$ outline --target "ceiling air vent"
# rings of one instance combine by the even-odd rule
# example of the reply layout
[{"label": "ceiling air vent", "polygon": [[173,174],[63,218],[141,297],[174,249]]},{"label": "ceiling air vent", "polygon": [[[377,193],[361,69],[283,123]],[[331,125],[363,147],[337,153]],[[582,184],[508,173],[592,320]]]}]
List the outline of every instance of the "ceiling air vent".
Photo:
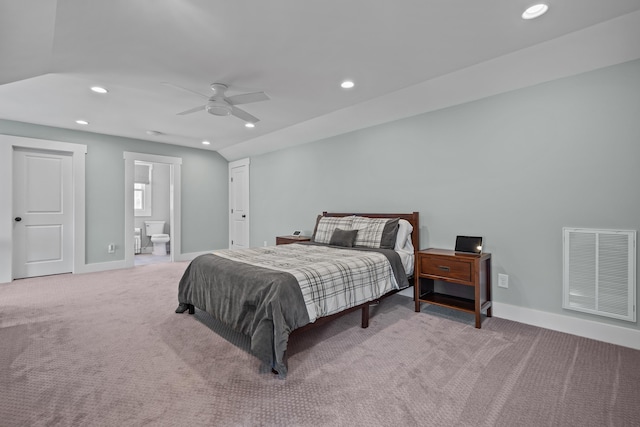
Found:
[{"label": "ceiling air vent", "polygon": [[636,231],[622,230],[606,230],[571,228],[563,228],[563,308],[635,322],[636,318],[635,302],[636,278]]}]

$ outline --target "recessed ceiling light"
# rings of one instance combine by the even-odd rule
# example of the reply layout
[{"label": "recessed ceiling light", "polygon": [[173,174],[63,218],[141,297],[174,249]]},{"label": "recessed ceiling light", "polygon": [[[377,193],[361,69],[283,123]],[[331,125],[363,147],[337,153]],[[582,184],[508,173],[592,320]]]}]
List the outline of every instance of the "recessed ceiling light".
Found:
[{"label": "recessed ceiling light", "polygon": [[75,121],[77,124],[84,125],[88,125],[89,123],[88,121],[84,120],[77,120]]},{"label": "recessed ceiling light", "polygon": [[248,123],[245,123],[245,127],[250,128],[254,128],[255,126],[255,124],[250,122],[246,122]]},{"label": "recessed ceiling light", "polygon": [[526,20],[537,18],[547,12],[549,7],[545,4],[543,3],[539,3],[541,4],[536,4],[531,6],[525,10],[522,15],[522,18]]},{"label": "recessed ceiling light", "polygon": [[206,140],[205,140],[201,142],[203,143],[201,144],[206,145],[210,145],[210,142]]},{"label": "recessed ceiling light", "polygon": [[145,132],[149,135],[154,136],[159,136],[163,134],[162,132],[154,130],[148,130]]},{"label": "recessed ceiling light", "polygon": [[348,80],[341,82],[341,87],[344,89],[349,89],[354,87],[354,82],[349,80]]},{"label": "recessed ceiling light", "polygon": [[102,87],[98,86],[94,86],[90,88],[92,89],[91,90],[97,93],[104,94],[108,93],[108,90]]}]

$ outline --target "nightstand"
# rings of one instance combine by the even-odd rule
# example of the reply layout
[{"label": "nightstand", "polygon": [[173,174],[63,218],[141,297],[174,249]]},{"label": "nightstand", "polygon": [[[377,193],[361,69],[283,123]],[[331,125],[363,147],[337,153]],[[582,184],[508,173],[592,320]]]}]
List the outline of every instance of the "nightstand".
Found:
[{"label": "nightstand", "polygon": [[276,245],[280,245],[287,244],[303,242],[312,240],[310,236],[296,236],[291,235],[287,236],[277,236],[276,239]]},{"label": "nightstand", "polygon": [[[415,298],[415,311],[420,312],[420,302],[425,302],[475,314],[475,328],[481,328],[481,312],[486,310],[487,317],[492,317],[491,286],[491,254],[468,254],[448,250],[431,248],[416,252],[416,282],[414,286]],[[473,287],[473,298],[452,295],[446,292],[436,292],[435,281],[440,281],[455,284],[454,286]]]}]

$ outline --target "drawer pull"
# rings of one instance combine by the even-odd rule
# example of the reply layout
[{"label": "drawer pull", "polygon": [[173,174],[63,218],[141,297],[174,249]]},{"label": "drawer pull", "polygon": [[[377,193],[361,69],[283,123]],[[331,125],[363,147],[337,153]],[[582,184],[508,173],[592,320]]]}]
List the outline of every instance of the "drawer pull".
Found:
[{"label": "drawer pull", "polygon": [[450,272],[450,267],[446,266],[438,266],[439,269],[444,271],[446,272]]}]

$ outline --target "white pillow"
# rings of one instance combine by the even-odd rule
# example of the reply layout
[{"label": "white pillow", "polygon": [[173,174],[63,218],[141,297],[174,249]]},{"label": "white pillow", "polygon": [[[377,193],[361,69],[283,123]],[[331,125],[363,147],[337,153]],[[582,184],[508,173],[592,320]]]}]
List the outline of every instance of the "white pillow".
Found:
[{"label": "white pillow", "polygon": [[395,245],[394,250],[408,250],[410,249],[413,253],[413,247],[411,239],[411,234],[413,230],[413,227],[407,220],[401,219],[399,221],[399,226]]}]

